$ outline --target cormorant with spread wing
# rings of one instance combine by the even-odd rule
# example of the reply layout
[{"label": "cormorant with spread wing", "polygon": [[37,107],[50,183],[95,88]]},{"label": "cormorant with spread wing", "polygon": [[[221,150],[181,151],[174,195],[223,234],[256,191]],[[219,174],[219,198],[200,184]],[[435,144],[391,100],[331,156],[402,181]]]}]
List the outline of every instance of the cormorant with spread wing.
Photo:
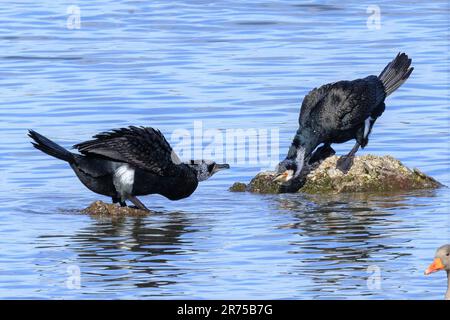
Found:
[{"label": "cormorant with spread wing", "polygon": [[[377,118],[381,116],[385,109],[385,98],[401,86],[408,78],[413,70],[411,66],[411,61],[405,53],[399,53],[394,60],[386,66],[379,76],[372,75],[365,78],[351,81],[341,81],[324,85],[309,92],[303,100],[299,117],[299,127],[286,157],[277,167],[277,175],[275,180],[283,182],[286,192],[296,192],[299,186],[295,182],[301,173],[304,163],[315,161],[324,157],[334,154],[334,150],[329,146],[333,143],[342,143],[356,138],[356,143],[349,153],[338,160],[338,168],[345,173],[349,170],[353,162],[353,157],[360,147],[364,148],[368,143],[368,137]],[[323,145],[313,152],[322,142]]]},{"label": "cormorant with spread wing", "polygon": [[96,193],[111,197],[113,202],[126,207],[126,200],[130,200],[138,208],[148,210],[136,196],[155,194],[160,194],[171,200],[178,200],[190,196],[196,189],[199,182],[207,179],[220,170],[229,168],[229,164],[217,164],[213,161],[208,160],[190,161],[183,163],[176,154],[160,131],[149,127],[131,127],[117,129],[95,135],[92,140],[77,144],[73,146],[82,154],[75,154],[34,131],[29,129],[29,135],[34,141],[33,146],[47,154],[62,160],[68,162],[80,180],[87,188]]}]

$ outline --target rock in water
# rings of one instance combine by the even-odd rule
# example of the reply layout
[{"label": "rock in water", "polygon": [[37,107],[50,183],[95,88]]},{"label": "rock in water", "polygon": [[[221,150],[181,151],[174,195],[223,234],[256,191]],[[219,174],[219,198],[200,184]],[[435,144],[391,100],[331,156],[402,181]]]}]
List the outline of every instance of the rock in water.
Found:
[{"label": "rock in water", "polygon": [[117,204],[113,204],[105,203],[101,201],[95,201],[88,207],[81,212],[93,215],[125,216],[127,215],[132,216],[140,216],[147,215],[151,212],[135,208],[129,207],[121,207]]},{"label": "rock in water", "polygon": [[[335,167],[339,156],[332,156],[326,159],[322,162],[310,168],[305,180],[298,192],[311,193],[309,194],[326,193],[367,192],[392,191],[405,191],[419,189],[429,189],[441,187],[443,185],[431,177],[428,176],[416,169],[410,169],[405,166],[398,160],[390,156],[384,156],[365,155],[355,157],[351,169],[345,174]],[[281,193],[281,185],[273,180],[275,172],[261,172],[254,177],[249,184],[244,188],[242,183],[235,183],[230,189],[230,191],[246,191],[258,193]]]}]

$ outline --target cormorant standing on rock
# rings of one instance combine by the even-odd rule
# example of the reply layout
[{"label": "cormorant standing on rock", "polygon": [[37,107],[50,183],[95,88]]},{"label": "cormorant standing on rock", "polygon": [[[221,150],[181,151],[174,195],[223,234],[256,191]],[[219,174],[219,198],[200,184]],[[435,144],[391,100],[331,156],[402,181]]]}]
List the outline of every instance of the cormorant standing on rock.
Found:
[{"label": "cormorant standing on rock", "polygon": [[[298,184],[294,182],[301,172],[305,162],[311,163],[333,154],[332,143],[342,143],[356,138],[356,143],[349,153],[338,160],[338,168],[345,173],[350,169],[355,154],[360,147],[364,148],[367,144],[369,135],[377,118],[381,116],[385,109],[384,99],[401,86],[408,78],[413,70],[411,66],[411,61],[405,53],[399,53],[394,60],[386,66],[379,76],[372,75],[365,78],[351,81],[340,81],[315,88],[306,95],[303,101],[299,117],[299,127],[286,157],[277,167],[276,181],[282,181],[286,192],[296,192]],[[313,153],[313,152],[320,143],[324,144]]]},{"label": "cormorant standing on rock", "polygon": [[126,206],[126,200],[130,200],[139,209],[148,210],[145,206],[136,196],[152,194],[160,194],[171,200],[178,200],[190,196],[197,188],[198,182],[206,180],[218,171],[229,168],[229,164],[218,164],[209,160],[189,161],[183,164],[160,131],[149,127],[131,127],[113,130],[95,135],[92,140],[77,144],[73,146],[82,154],[74,154],[33,130],[29,130],[29,135],[34,141],[33,146],[47,154],[62,160],[68,162],[80,180],[87,188],[96,193],[111,197],[114,204],[119,202],[121,206]]}]

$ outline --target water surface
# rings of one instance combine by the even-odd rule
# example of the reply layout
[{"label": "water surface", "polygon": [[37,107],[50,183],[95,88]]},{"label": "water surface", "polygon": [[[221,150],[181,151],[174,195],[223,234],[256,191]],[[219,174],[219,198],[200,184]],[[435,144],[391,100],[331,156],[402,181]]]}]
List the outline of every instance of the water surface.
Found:
[{"label": "water surface", "polygon": [[[204,182],[190,198],[174,202],[156,195],[141,198],[155,213],[145,218],[99,219],[78,213],[93,200],[109,200],[85,190],[67,165],[32,148],[25,130],[32,128],[68,147],[102,130],[129,125],[145,125],[160,128],[169,139],[176,128],[192,130],[195,121],[201,120],[205,129],[254,128],[279,129],[281,157],[286,151],[297,125],[298,110],[303,96],[311,89],[324,83],[376,74],[400,51],[406,51],[414,60],[415,71],[406,84],[388,99],[386,113],[377,122],[367,149],[360,153],[390,154],[411,167],[417,167],[449,186],[449,111],[448,2],[377,1],[381,14],[381,29],[369,29],[366,24],[368,3],[319,1],[120,1],[76,1],[81,11],[81,29],[67,29],[69,1],[16,1],[3,8],[0,29],[0,135],[0,189],[3,199],[0,209],[0,298],[150,298],[417,299],[442,299],[446,284],[444,272],[424,278],[423,273],[438,246],[450,242],[449,189],[398,194],[369,194],[320,197],[297,195],[259,195],[230,193],[226,190],[234,181],[247,181],[261,169],[260,164],[232,164],[232,169]],[[71,269],[81,271],[81,287],[71,286]],[[338,153],[347,152],[353,143],[336,146]]]}]

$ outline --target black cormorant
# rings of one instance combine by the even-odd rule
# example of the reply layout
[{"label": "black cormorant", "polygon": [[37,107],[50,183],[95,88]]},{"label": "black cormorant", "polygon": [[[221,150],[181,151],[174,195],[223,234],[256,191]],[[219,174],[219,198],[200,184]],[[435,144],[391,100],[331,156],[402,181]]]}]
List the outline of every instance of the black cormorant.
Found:
[{"label": "black cormorant", "polygon": [[87,188],[96,193],[111,197],[113,202],[126,207],[125,201],[129,200],[137,207],[144,210],[148,210],[145,206],[136,196],[155,194],[160,194],[171,200],[178,200],[190,196],[196,189],[199,182],[207,179],[220,170],[229,168],[229,164],[217,164],[213,161],[207,160],[193,160],[183,163],[176,154],[160,131],[149,127],[131,127],[117,129],[95,135],[92,140],[77,144],[73,146],[82,154],[74,154],[33,130],[29,130],[29,135],[34,141],[33,146],[49,155],[68,162],[80,180]]},{"label": "black cormorant", "polygon": [[[346,173],[352,165],[354,155],[360,147],[364,148],[367,144],[369,135],[377,118],[381,116],[385,109],[385,98],[392,93],[406,81],[412,72],[411,61],[405,53],[399,53],[394,60],[386,66],[379,76],[372,75],[365,78],[351,81],[340,81],[324,85],[309,92],[303,100],[299,117],[299,126],[286,158],[276,167],[277,175],[275,180],[283,182],[286,192],[297,192],[295,180],[300,174],[305,162],[311,163],[312,159],[316,160],[324,155],[334,154],[334,150],[329,146],[333,143],[342,143],[356,138],[356,143],[349,153],[338,160],[338,168]],[[322,142],[323,145],[313,152]]]}]

